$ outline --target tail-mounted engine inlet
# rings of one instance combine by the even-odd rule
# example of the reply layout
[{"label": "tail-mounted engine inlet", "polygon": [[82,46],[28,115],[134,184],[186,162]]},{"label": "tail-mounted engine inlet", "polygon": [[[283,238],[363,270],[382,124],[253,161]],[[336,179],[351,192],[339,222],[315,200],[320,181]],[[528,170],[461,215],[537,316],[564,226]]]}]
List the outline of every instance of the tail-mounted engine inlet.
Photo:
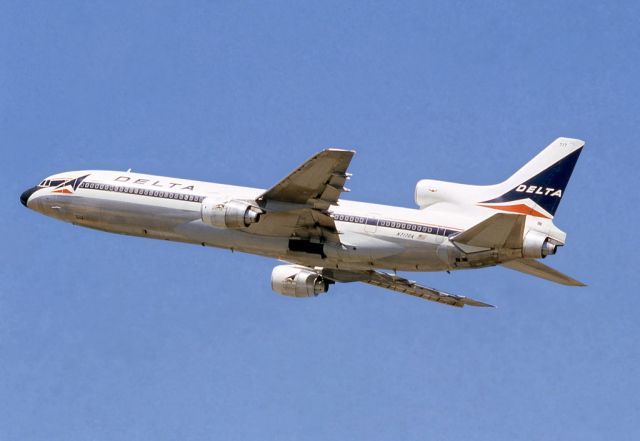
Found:
[{"label": "tail-mounted engine inlet", "polygon": [[557,247],[563,244],[549,237],[546,234],[536,231],[531,230],[526,234],[523,243],[523,257],[528,258],[543,258],[549,255],[554,255],[557,251]]}]

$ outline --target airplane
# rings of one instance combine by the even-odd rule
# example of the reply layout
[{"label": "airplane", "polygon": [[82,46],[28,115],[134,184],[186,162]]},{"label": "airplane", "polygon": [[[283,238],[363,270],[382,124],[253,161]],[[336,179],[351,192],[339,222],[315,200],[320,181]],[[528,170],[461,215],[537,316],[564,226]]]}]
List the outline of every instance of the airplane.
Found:
[{"label": "airplane", "polygon": [[108,232],[222,248],[284,260],[272,270],[271,285],[274,292],[293,297],[313,297],[326,292],[335,282],[361,282],[456,307],[470,306],[491,307],[488,303],[425,286],[397,275],[397,271],[428,272],[480,268],[498,265],[565,285],[580,286],[584,284],[542,263],[541,259],[553,254],[566,242],[566,233],[555,226],[553,220],[585,142],[577,139],[558,138],[506,180],[499,184],[478,186],[434,180],[420,180],[415,187],[417,209],[358,202],[340,198],[351,175],[346,171],[356,151],[331,148],[319,152],[268,190],[119,171],[90,170],[66,172],[50,176],[20,195],[22,205],[40,213],[72,224]]}]

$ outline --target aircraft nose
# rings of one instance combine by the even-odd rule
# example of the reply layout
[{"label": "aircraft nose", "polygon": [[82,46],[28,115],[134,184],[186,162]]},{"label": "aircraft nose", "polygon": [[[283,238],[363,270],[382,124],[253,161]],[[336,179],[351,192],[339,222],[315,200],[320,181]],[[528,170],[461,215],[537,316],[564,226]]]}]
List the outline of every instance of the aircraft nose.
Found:
[{"label": "aircraft nose", "polygon": [[30,196],[39,188],[37,187],[33,187],[28,189],[21,194],[20,199],[21,203],[26,207]]}]

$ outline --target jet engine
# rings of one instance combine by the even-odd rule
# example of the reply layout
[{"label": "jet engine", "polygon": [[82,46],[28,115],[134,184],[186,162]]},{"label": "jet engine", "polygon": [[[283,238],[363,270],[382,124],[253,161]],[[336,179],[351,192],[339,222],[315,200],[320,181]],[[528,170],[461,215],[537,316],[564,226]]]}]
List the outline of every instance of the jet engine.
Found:
[{"label": "jet engine", "polygon": [[557,246],[562,244],[550,239],[546,234],[532,230],[525,235],[523,242],[523,257],[528,258],[543,258],[549,255],[555,254],[557,250]]},{"label": "jet engine", "polygon": [[327,292],[330,282],[314,271],[307,268],[296,265],[279,265],[273,269],[271,277],[271,284],[273,291],[289,297],[314,297],[322,293]]},{"label": "jet engine", "polygon": [[219,228],[228,228],[235,229],[244,228],[259,221],[260,216],[264,211],[246,201],[238,200],[226,200],[212,197],[208,197],[203,200],[201,208],[201,213],[202,221],[207,224]]}]

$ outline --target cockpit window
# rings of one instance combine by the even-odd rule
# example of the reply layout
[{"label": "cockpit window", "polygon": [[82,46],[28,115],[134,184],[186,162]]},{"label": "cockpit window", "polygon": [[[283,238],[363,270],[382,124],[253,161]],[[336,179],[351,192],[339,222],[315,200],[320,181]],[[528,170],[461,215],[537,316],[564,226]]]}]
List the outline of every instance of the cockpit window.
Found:
[{"label": "cockpit window", "polygon": [[61,179],[51,180],[48,179],[43,181],[38,185],[41,187],[56,187],[66,182],[66,180],[65,179]]}]

